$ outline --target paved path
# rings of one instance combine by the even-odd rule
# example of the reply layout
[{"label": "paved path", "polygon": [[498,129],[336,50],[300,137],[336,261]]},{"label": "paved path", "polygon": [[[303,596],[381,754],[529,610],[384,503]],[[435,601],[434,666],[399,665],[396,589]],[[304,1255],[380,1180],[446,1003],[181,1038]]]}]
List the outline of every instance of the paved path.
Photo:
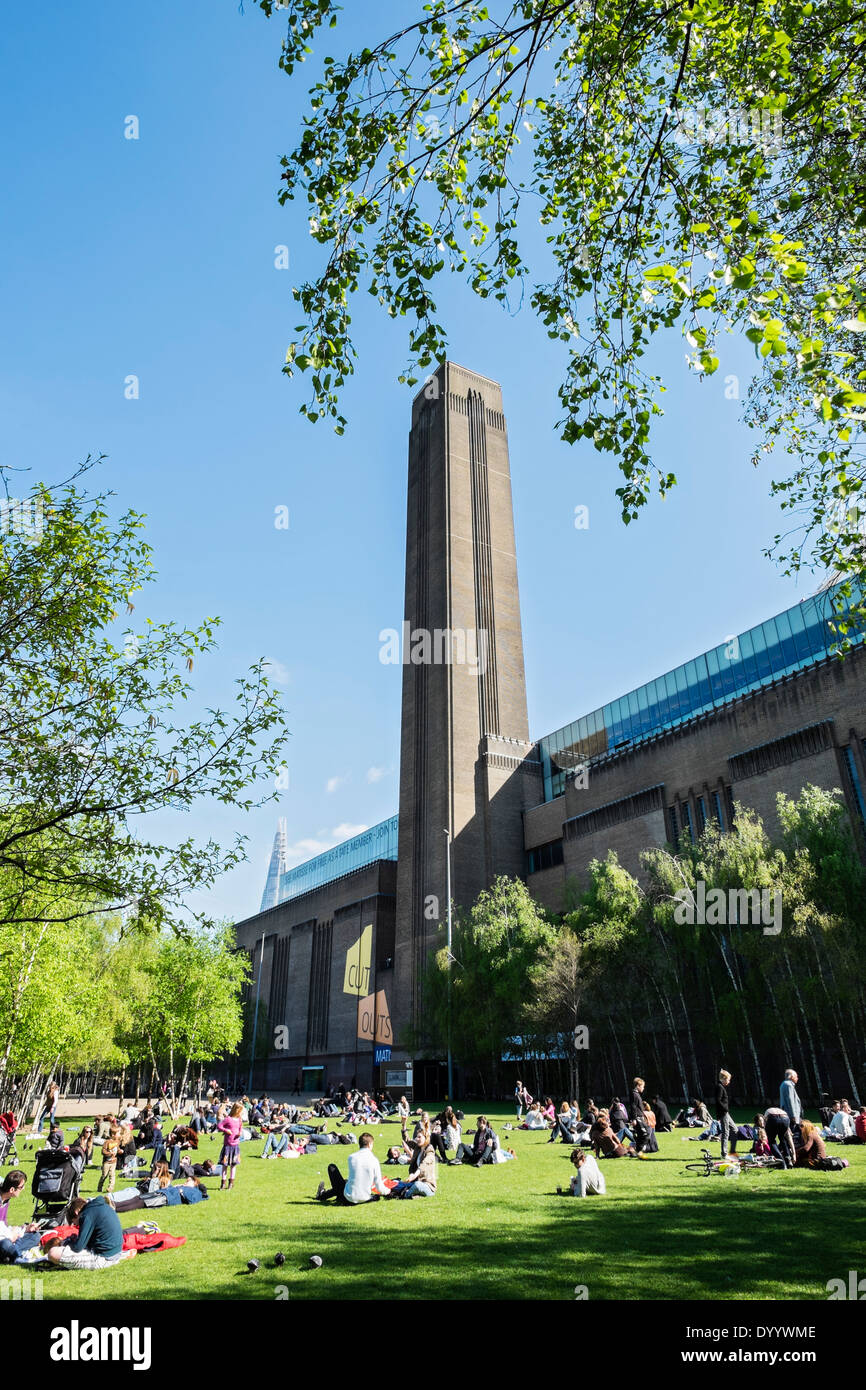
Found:
[{"label": "paved path", "polygon": [[[81,1118],[88,1118],[100,1114],[115,1113],[118,1108],[117,1094],[112,1095],[62,1098],[58,1101],[57,1116],[60,1121]],[[320,1093],[306,1093],[301,1096],[291,1096],[286,1092],[269,1093],[271,1100],[279,1102],[289,1100],[301,1106],[310,1104],[320,1097]],[[43,1127],[43,1131],[47,1136],[47,1122]],[[35,1123],[36,1115],[31,1117],[31,1124]],[[134,1098],[128,1096],[128,1102],[132,1103]],[[143,1107],[146,1098],[140,1102]],[[28,1125],[21,1128],[26,1129],[32,1127]]]}]

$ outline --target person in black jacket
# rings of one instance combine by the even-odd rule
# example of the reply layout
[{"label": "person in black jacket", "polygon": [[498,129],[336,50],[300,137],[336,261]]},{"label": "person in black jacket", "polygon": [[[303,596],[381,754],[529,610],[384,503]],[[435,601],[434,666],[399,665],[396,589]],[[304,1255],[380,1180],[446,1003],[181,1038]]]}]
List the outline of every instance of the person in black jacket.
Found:
[{"label": "person in black jacket", "polygon": [[668,1132],[672,1131],[673,1123],[669,1110],[664,1101],[660,1097],[656,1096],[652,1098],[651,1105],[656,1118],[656,1123],[655,1127],[656,1133],[661,1132]]},{"label": "person in black jacket", "polygon": [[643,1092],[645,1088],[645,1083],[643,1079],[639,1077],[635,1077],[633,1081],[633,1088],[631,1094],[629,1105],[629,1116],[632,1121],[643,1120],[644,1111]]},{"label": "person in black jacket", "polygon": [[722,1068],[719,1073],[716,1089],[716,1099],[717,1119],[720,1123],[721,1135],[721,1158],[727,1157],[729,1141],[731,1155],[736,1154],[737,1134],[737,1128],[730,1115],[728,1089],[731,1079],[731,1074]]},{"label": "person in black jacket", "polygon": [[448,1161],[452,1165],[466,1163],[478,1167],[485,1163],[492,1163],[494,1152],[494,1134],[485,1116],[478,1117],[476,1130],[471,1148],[467,1143],[461,1143],[456,1152],[455,1158]]}]

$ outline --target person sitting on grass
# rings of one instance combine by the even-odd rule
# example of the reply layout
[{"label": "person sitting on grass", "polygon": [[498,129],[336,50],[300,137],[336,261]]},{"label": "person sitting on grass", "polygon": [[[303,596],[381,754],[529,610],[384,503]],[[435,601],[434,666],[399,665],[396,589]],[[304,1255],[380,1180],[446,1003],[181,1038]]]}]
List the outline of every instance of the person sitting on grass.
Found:
[{"label": "person sitting on grass", "polygon": [[568,1194],[564,1193],[562,1188],[557,1188],[557,1195],[571,1195],[577,1197],[585,1197],[589,1194],[606,1195],[606,1185],[604,1177],[594,1156],[585,1152],[582,1147],[576,1147],[569,1158],[576,1170],[571,1180]]},{"label": "person sitting on grass", "polygon": [[528,1130],[539,1130],[548,1128],[548,1122],[542,1110],[540,1102],[535,1101],[527,1112],[524,1122],[517,1128]]},{"label": "person sitting on grass", "polygon": [[574,1122],[571,1108],[567,1101],[562,1101],[558,1114],[555,1117],[548,1142],[550,1144],[561,1138],[562,1142],[574,1142],[573,1136]]},{"label": "person sitting on grass", "polygon": [[656,1122],[655,1127],[656,1133],[663,1132],[671,1132],[673,1128],[673,1122],[668,1108],[665,1102],[659,1096],[654,1096],[651,1102],[656,1118]]},{"label": "person sitting on grass", "polygon": [[74,1150],[80,1153],[84,1159],[85,1166],[91,1166],[93,1162],[94,1140],[94,1131],[92,1126],[84,1125],[70,1147],[70,1153]]},{"label": "person sitting on grass", "polygon": [[398,1182],[388,1194],[389,1198],[429,1197],[435,1195],[437,1183],[435,1150],[432,1144],[419,1144],[415,1150],[406,1179]]},{"label": "person sitting on grass", "polygon": [[826,1146],[818,1128],[811,1122],[807,1120],[802,1120],[800,1128],[802,1143],[796,1153],[796,1167],[819,1168],[827,1158]]},{"label": "person sitting on grass", "polygon": [[372,1152],[373,1135],[365,1131],[359,1138],[359,1149],[348,1158],[348,1179],[344,1179],[335,1164],[328,1165],[328,1175],[331,1186],[328,1190],[322,1181],[317,1188],[316,1198],[321,1201],[328,1201],[334,1197],[339,1205],[360,1205],[388,1195],[388,1189],[385,1183],[378,1160]]},{"label": "person sitting on grass", "polygon": [[614,1097],[608,1112],[610,1126],[620,1143],[626,1137],[633,1142],[633,1133],[629,1125],[629,1117],[626,1107],[619,1097]]},{"label": "person sitting on grass", "polygon": [[394,1145],[388,1148],[384,1166],[393,1166],[409,1164],[410,1160],[410,1154],[401,1150],[400,1146]]},{"label": "person sitting on grass", "polygon": [[63,1131],[55,1121],[51,1121],[46,1144],[47,1149],[57,1152],[64,1147],[64,1135]]},{"label": "person sitting on grass", "polygon": [[10,1202],[25,1192],[27,1179],[23,1170],[12,1169],[6,1175],[0,1188],[0,1262],[11,1263],[21,1254],[39,1242],[38,1223],[32,1222],[19,1226],[10,1225],[8,1218]]},{"label": "person sitting on grass", "polygon": [[453,1159],[449,1160],[449,1166],[455,1166],[465,1163],[477,1167],[493,1162],[494,1140],[494,1134],[485,1116],[480,1116],[476,1122],[477,1126],[471,1147],[463,1141],[459,1145]]},{"label": "person sitting on grass", "polygon": [[628,1151],[628,1155],[645,1160],[650,1154],[658,1153],[658,1145],[653,1126],[649,1122],[650,1116],[646,1112],[633,1120],[632,1125],[634,1137],[633,1142]]},{"label": "person sitting on grass", "polygon": [[697,1098],[691,1098],[688,1107],[680,1110],[674,1120],[674,1127],[682,1127],[708,1129],[713,1123],[704,1102]]},{"label": "person sitting on grass", "polygon": [[[431,1127],[431,1141],[441,1162],[448,1162],[448,1150],[455,1150],[460,1141],[459,1134],[459,1124],[452,1108],[449,1104],[433,1121]],[[457,1140],[453,1143],[453,1131],[457,1129]],[[452,1134],[449,1140],[449,1130]]]},{"label": "person sitting on grass", "polygon": [[97,1197],[88,1201],[83,1198],[75,1198],[68,1207],[70,1223],[78,1225],[78,1234],[63,1241],[56,1237],[43,1244],[43,1251],[51,1262],[63,1268],[95,1270],[109,1267],[135,1255],[135,1250],[124,1252],[122,1246],[122,1230],[118,1216],[105,1198]]},{"label": "person sitting on grass", "polygon": [[590,1131],[590,1138],[596,1158],[603,1156],[607,1158],[618,1158],[626,1155],[626,1150],[611,1129],[608,1112],[604,1110],[598,1112],[597,1117]]},{"label": "person sitting on grass", "polygon": [[847,1099],[836,1102],[828,1125],[822,1137],[844,1141],[855,1136],[855,1120],[849,1103]]},{"label": "person sitting on grass", "polygon": [[752,1144],[751,1153],[760,1156],[771,1156],[771,1150],[766,1131],[764,1127],[764,1119],[763,1115],[756,1115],[754,1119],[754,1124],[755,1138]]}]

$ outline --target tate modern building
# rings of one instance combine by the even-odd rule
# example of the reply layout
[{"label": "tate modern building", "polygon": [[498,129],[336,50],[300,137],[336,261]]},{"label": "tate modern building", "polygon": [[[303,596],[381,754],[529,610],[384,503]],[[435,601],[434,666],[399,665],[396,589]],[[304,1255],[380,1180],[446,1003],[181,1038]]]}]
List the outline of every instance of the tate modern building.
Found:
[{"label": "tate modern building", "polygon": [[564,907],[566,884],[580,885],[589,863],[612,849],[634,874],[642,851],[699,835],[709,820],[729,831],[738,804],[755,809],[773,834],[778,791],[796,797],[807,783],[842,789],[854,829],[865,831],[866,654],[858,641],[844,661],[834,654],[833,590],[827,589],[543,737],[530,736],[527,708],[507,429],[501,391],[496,382],[446,362],[414,400],[409,438],[404,625],[398,637],[403,671],[399,814],[297,867],[285,867],[285,826],[278,829],[260,913],[236,925],[237,945],[249,953],[253,973],[247,994],[257,1001],[269,1058],[257,1047],[253,1088],[289,1091],[302,1073],[306,1090],[342,1081],[438,1094],[437,1063],[412,1056],[402,1044],[410,1023],[423,1033],[423,976],[429,953],[443,944],[450,832],[452,902],[467,906],[500,874],[522,877],[540,903],[555,911]]}]

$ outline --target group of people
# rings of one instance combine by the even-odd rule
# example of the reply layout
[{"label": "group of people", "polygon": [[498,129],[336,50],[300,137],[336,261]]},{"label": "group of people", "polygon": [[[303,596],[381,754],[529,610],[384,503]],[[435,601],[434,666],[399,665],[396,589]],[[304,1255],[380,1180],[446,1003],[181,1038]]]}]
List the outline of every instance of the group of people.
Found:
[{"label": "group of people", "polygon": [[401,1144],[388,1147],[386,1166],[406,1165],[408,1169],[405,1179],[386,1178],[372,1149],[374,1138],[368,1131],[360,1135],[358,1151],[348,1158],[348,1176],[344,1178],[336,1163],[328,1166],[329,1185],[320,1182],[316,1195],[319,1201],[335,1200],[341,1205],[357,1205],[382,1198],[403,1199],[434,1196],[437,1189],[437,1164],[441,1161],[451,1166],[480,1166],[510,1161],[516,1157],[513,1149],[505,1148],[486,1116],[478,1116],[474,1129],[465,1130],[470,1143],[463,1139],[463,1112],[454,1110],[449,1104],[432,1119],[427,1111],[418,1110],[411,1139],[408,1134],[409,1104],[402,1096],[396,1108],[401,1124]]},{"label": "group of people", "polygon": [[529,1130],[549,1130],[549,1143],[560,1142],[573,1145],[588,1144],[597,1155],[645,1157],[658,1151],[656,1132],[669,1132],[674,1126],[667,1105],[659,1096],[653,1096],[651,1103],[644,1098],[645,1081],[635,1076],[628,1105],[615,1095],[607,1107],[598,1107],[593,1099],[588,1100],[582,1112],[577,1100],[562,1100],[558,1111],[551,1097],[535,1102],[519,1079],[516,1084],[515,1093],[518,1127]]},{"label": "group of people", "polygon": [[[102,1165],[95,1198],[75,1198],[67,1212],[78,1228],[73,1239],[47,1239],[36,1222],[10,1223],[9,1204],[24,1192],[27,1180],[23,1170],[11,1169],[0,1187],[0,1262],[41,1258],[66,1268],[102,1269],[124,1259],[119,1215],[161,1205],[195,1204],[209,1197],[204,1179],[219,1177],[221,1191],[234,1189],[244,1139],[266,1137],[261,1158],[314,1155],[324,1143],[355,1143],[351,1128],[366,1123],[400,1122],[400,1143],[389,1146],[384,1166],[405,1168],[405,1176],[386,1177],[373,1151],[374,1135],[366,1128],[349,1158],[346,1178],[335,1163],[328,1164],[328,1183],[320,1182],[315,1199],[352,1206],[374,1201],[436,1196],[439,1164],[479,1167],[514,1160],[514,1150],[507,1147],[484,1114],[466,1131],[463,1112],[447,1105],[434,1117],[417,1109],[411,1135],[409,1100],[338,1087],[306,1107],[246,1096],[230,1104],[213,1082],[206,1105],[197,1106],[188,1124],[177,1124],[164,1135],[159,1100],[140,1109],[131,1104],[82,1126],[69,1148],[84,1167]],[[518,1128],[548,1132],[547,1142],[569,1144],[574,1172],[567,1188],[557,1187],[558,1194],[579,1197],[607,1192],[601,1162],[624,1157],[646,1158],[659,1150],[655,1133],[680,1128],[700,1130],[700,1139],[720,1139],[722,1157],[736,1156],[739,1144],[749,1143],[752,1153],[775,1156],[787,1167],[822,1169],[845,1164],[827,1157],[826,1143],[866,1143],[866,1105],[855,1113],[848,1101],[824,1099],[819,1126],[804,1118],[796,1071],[786,1070],[777,1103],[756,1114],[751,1124],[737,1124],[731,1115],[731,1072],[721,1069],[715,1087],[715,1117],[697,1096],[673,1118],[661,1097],[645,1098],[645,1080],[635,1076],[627,1102],[615,1095],[607,1106],[571,1101],[535,1100],[519,1080],[515,1089]],[[38,1130],[49,1120],[48,1149],[63,1149],[64,1135],[56,1120],[57,1087],[50,1087],[40,1108]],[[199,1158],[199,1138],[204,1134],[223,1139],[218,1160]],[[117,1173],[134,1180],[133,1185],[114,1192]],[[349,1129],[342,1133],[328,1129],[329,1120]]]}]

